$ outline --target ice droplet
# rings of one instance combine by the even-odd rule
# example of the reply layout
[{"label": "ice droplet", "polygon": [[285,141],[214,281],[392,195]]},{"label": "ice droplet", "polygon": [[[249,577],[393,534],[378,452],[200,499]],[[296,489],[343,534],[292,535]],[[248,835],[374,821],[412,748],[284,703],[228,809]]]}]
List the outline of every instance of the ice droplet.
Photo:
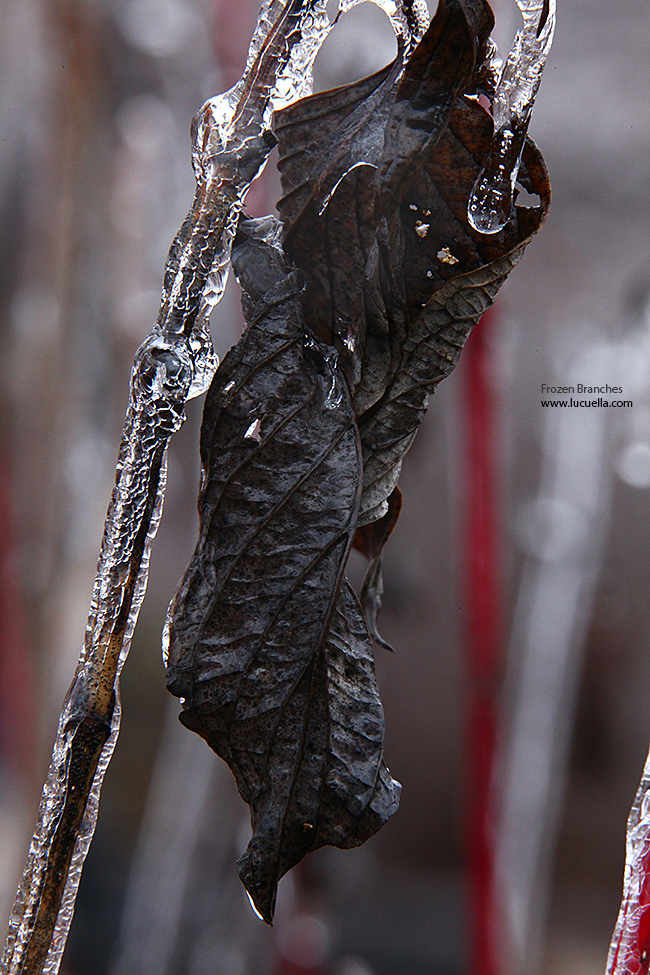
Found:
[{"label": "ice droplet", "polygon": [[326,387],[323,403],[326,409],[335,409],[339,407],[343,399],[344,387],[344,381],[339,369],[339,354],[328,345],[324,344],[317,340],[310,333],[305,333],[304,340],[304,350],[308,359],[322,382],[321,388]]},{"label": "ice droplet", "polygon": [[209,329],[209,322],[207,318],[202,316],[195,326],[189,337],[189,346],[193,369],[192,380],[187,396],[188,400],[202,395],[209,387],[218,365],[218,358],[213,346]]},{"label": "ice droplet", "polygon": [[262,914],[258,910],[252,897],[248,890],[245,890],[248,900],[253,912],[259,919],[263,921],[265,920]]},{"label": "ice droplet", "polygon": [[526,135],[526,128],[521,125],[516,133],[512,127],[506,125],[494,135],[485,164],[474,186],[468,205],[468,218],[473,228],[483,234],[494,234],[500,231],[511,217],[514,189]]},{"label": "ice droplet", "polygon": [[375,165],[364,160],[359,160],[347,169],[336,181],[331,189],[327,193],[319,210],[318,216],[322,216],[324,212],[342,181],[346,178],[351,171],[362,166],[368,166],[369,168],[376,169]]},{"label": "ice droplet", "polygon": [[[468,220],[474,229],[483,234],[493,234],[499,232],[511,217],[514,191],[521,161],[521,157],[536,95],[553,37],[556,19],[556,0],[516,0],[525,23],[514,39],[512,49],[503,67],[494,94],[492,105],[495,131],[484,166],[475,183],[468,202]],[[495,45],[489,47],[488,75],[495,79],[499,66],[499,57]]]},{"label": "ice droplet", "polygon": [[172,599],[169,604],[167,610],[164,624],[162,632],[161,648],[162,652],[162,658],[165,669],[167,668],[169,656],[170,636],[171,624],[173,613],[173,606],[174,600]]}]

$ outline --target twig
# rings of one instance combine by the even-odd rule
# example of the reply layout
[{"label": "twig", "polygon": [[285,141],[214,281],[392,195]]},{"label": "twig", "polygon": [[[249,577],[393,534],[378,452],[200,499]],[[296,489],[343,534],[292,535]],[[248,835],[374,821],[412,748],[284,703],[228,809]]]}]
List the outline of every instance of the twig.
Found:
[{"label": "twig", "polygon": [[[118,459],[115,486],[107,515],[83,650],[61,713],[53,754],[39,809],[37,825],[11,917],[2,964],[3,975],[56,975],[65,945],[83,864],[94,830],[102,781],[117,739],[120,718],[119,681],[146,588],[150,550],[162,512],[168,442],[183,422],[185,401],[205,391],[217,366],[208,328],[208,314],[224,290],[231,245],[246,191],[262,168],[273,141],[269,133],[271,115],[280,100],[276,93],[279,79],[289,80],[289,99],[285,85],[283,104],[310,89],[312,61],[329,27],[323,1],[273,0],[262,11],[242,80],[229,92],[205,103],[193,122],[193,161],[197,182],[195,200],[168,254],[159,320],[136,354],[131,375],[131,393]],[[314,7],[319,7],[320,20],[314,21]]]}]

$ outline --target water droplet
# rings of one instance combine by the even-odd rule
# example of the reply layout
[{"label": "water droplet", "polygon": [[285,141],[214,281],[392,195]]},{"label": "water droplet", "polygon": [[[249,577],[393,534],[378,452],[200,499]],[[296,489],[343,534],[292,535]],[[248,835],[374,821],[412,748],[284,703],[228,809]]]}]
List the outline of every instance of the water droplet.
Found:
[{"label": "water droplet", "polygon": [[486,235],[498,233],[506,224],[512,215],[513,194],[526,134],[526,127],[519,127],[519,131],[514,131],[510,126],[505,126],[494,135],[485,164],[474,185],[468,204],[468,218],[471,225],[478,232]]},{"label": "water droplet", "polygon": [[[498,79],[492,103],[495,131],[484,166],[475,183],[468,202],[468,219],[471,226],[481,234],[495,234],[503,228],[512,214],[514,190],[532,109],[554,33],[556,14],[555,0],[541,6],[538,0],[516,0],[524,21],[514,40],[513,46]],[[489,66],[495,81],[500,59],[494,44],[490,49]]]}]

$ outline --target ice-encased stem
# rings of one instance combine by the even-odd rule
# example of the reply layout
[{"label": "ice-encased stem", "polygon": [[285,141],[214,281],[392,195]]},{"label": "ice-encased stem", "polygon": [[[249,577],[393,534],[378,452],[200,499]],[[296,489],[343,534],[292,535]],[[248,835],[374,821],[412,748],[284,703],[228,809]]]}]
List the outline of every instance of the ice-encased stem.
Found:
[{"label": "ice-encased stem", "polygon": [[650,947],[650,755],[649,751],[637,793],[628,818],[626,844],[626,857],[621,905],[610,946],[607,963],[607,975],[637,975],[648,971]]},{"label": "ice-encased stem", "polygon": [[[62,710],[52,758],[39,809],[37,824],[12,913],[2,964],[2,975],[56,975],[67,938],[84,861],[94,831],[102,781],[117,739],[120,719],[119,681],[146,588],[150,549],[162,513],[168,442],[183,421],[185,401],[207,389],[217,364],[208,330],[208,315],[225,289],[231,247],[247,188],[262,169],[274,140],[270,134],[272,112],[310,92],[314,58],[331,27],[324,0],[266,0],[261,10],[243,77],[233,89],[204,103],[192,122],[192,160],[198,185],[193,204],[170,249],[164,276],[160,311],[156,325],[137,351],[131,376],[131,394],[117,463],[116,482],[107,515],[83,650]],[[422,0],[376,0],[391,18],[404,50],[410,49],[427,27]],[[361,0],[342,0],[342,10]]]},{"label": "ice-encased stem", "polygon": [[52,760],[43,792],[36,829],[10,921],[2,971],[8,975],[57,971],[68,930],[83,862],[94,830],[100,787],[119,731],[118,680],[145,592],[151,544],[160,519],[164,492],[166,451],[170,436],[183,424],[183,407],[197,377],[203,374],[212,356],[207,331],[201,344],[198,329],[194,332],[195,351],[185,335],[167,336],[155,329],[137,352],[132,373],[130,397],[118,460],[115,486],[109,506],[82,653],[62,710]]},{"label": "ice-encased stem", "polygon": [[[525,22],[515,37],[512,49],[502,69],[492,102],[494,134],[484,165],[471,192],[468,204],[468,220],[473,228],[483,234],[497,233],[505,226],[512,212],[514,192],[527,132],[536,96],[553,38],[556,19],[556,0],[516,0]],[[499,64],[495,46],[489,50],[494,63]]]}]

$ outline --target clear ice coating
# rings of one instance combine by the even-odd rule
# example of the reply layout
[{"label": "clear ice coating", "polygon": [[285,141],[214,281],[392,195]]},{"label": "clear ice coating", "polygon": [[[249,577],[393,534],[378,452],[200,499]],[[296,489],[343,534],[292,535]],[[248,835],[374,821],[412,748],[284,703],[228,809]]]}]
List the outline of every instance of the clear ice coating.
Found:
[{"label": "clear ice coating", "polygon": [[[269,129],[273,112],[311,91],[313,62],[322,42],[334,23],[326,14],[326,0],[266,0],[261,10],[242,79],[230,91],[206,102],[192,121],[192,160],[198,186],[192,206],[170,249],[164,275],[160,311],[156,325],[136,353],[131,376],[130,399],[118,457],[115,486],[108,509],[84,643],[73,681],[63,706],[49,771],[43,790],[36,827],[10,921],[1,970],[4,975],[56,975],[65,946],[84,861],[94,831],[102,781],[116,743],[120,720],[119,681],[146,588],[151,545],[162,513],[168,442],[183,423],[185,401],[206,391],[217,365],[209,331],[208,315],[223,293],[229,268],[230,252],[245,194],[264,165],[273,142]],[[425,31],[429,20],[425,0],[375,0],[390,18],[406,56]],[[333,379],[327,405],[336,408],[338,392]],[[341,0],[338,12],[344,12],[362,0]]]},{"label": "clear ice coating", "polygon": [[[187,399],[204,391],[217,364],[205,322],[197,324],[188,339],[183,333],[168,335],[155,328],[137,351],[132,372],[130,399],[118,458],[116,482],[108,510],[84,642],[77,669],[61,713],[51,764],[43,791],[38,820],[10,923],[2,970],[6,975],[57,972],[71,921],[82,867],[94,830],[102,781],[116,742],[120,719],[118,681],[145,593],[151,545],[162,513],[168,441],[184,420],[183,408]],[[64,891],[57,884],[69,834],[75,841]],[[85,781],[90,789],[85,807],[71,800],[70,789],[83,796]]]},{"label": "clear ice coating", "polygon": [[[484,166],[475,183],[468,202],[468,220],[475,230],[484,234],[498,233],[509,220],[512,210],[515,186],[534,102],[553,37],[556,19],[556,0],[516,0],[523,17],[523,26],[516,35],[512,49],[500,73],[492,101],[492,109],[495,131]],[[499,69],[499,56],[493,44],[488,52],[487,76],[494,78]]]},{"label": "clear ice coating", "polygon": [[638,790],[628,819],[626,845],[626,857],[621,905],[609,950],[607,965],[607,975],[639,975],[648,971],[650,944],[650,752],[647,758]]}]

